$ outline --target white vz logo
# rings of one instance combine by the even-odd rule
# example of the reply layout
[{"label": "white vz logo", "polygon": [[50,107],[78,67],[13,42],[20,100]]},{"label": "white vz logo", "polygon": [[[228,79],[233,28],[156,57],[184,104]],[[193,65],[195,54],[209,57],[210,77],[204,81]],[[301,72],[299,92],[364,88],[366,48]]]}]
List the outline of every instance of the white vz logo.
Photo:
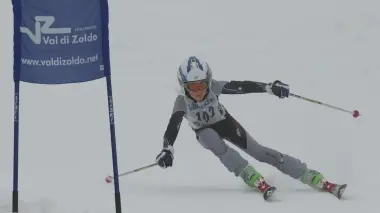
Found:
[{"label": "white vz logo", "polygon": [[[45,34],[67,34],[71,33],[71,28],[50,28],[50,27],[55,21],[55,17],[53,16],[36,16],[35,19],[35,33],[33,34],[29,28],[25,27],[20,27],[21,34],[22,33],[24,33],[28,35],[32,41],[36,44],[41,44],[42,36],[40,35]],[[41,22],[45,22],[42,26]]]}]

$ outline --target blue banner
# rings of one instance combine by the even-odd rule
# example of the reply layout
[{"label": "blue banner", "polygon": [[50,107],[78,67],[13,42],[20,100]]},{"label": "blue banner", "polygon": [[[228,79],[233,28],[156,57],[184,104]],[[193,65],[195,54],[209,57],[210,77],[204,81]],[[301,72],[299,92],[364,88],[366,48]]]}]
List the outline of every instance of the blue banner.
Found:
[{"label": "blue banner", "polygon": [[84,82],[101,78],[109,74],[108,13],[108,6],[105,0],[13,0],[14,20],[14,80],[42,84],[60,84]]}]

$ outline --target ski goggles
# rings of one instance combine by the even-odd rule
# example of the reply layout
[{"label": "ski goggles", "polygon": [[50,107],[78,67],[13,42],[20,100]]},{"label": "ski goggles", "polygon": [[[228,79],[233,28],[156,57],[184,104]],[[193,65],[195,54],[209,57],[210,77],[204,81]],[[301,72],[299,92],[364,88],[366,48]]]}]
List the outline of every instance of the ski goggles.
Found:
[{"label": "ski goggles", "polygon": [[190,82],[185,84],[185,88],[189,91],[195,92],[202,91],[208,88],[208,84],[207,81],[198,81],[194,82]]}]

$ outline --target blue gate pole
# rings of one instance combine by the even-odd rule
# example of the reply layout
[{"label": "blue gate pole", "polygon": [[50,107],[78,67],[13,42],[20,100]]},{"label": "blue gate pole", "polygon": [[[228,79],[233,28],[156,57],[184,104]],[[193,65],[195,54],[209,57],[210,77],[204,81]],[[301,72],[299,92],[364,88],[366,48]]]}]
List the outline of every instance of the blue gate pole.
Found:
[{"label": "blue gate pole", "polygon": [[15,82],[14,99],[14,161],[13,168],[13,182],[12,203],[12,212],[14,213],[18,213],[18,162],[19,156],[18,158],[19,146],[19,87],[20,83],[17,81]]},{"label": "blue gate pole", "polygon": [[[102,46],[104,61],[104,68],[106,80],[107,88],[107,94],[109,115],[110,133],[111,138],[112,158],[113,169],[114,185],[114,193],[116,213],[122,213],[121,202],[121,198],[119,186],[118,169],[117,151],[116,142],[115,125],[115,121],[112,89],[111,72],[110,58],[109,41],[109,30],[102,30],[103,35],[102,38],[103,39]],[[109,22],[109,9],[108,0],[100,0],[102,11],[101,10],[102,17],[102,26],[108,26]]]},{"label": "blue gate pole", "polygon": [[118,169],[117,152],[116,144],[115,127],[114,111],[113,104],[112,84],[110,75],[106,75],[107,88],[108,106],[109,112],[109,116],[110,130],[111,138],[112,156],[113,170],[115,197],[115,201],[116,213],[121,213],[121,199],[119,187]]}]

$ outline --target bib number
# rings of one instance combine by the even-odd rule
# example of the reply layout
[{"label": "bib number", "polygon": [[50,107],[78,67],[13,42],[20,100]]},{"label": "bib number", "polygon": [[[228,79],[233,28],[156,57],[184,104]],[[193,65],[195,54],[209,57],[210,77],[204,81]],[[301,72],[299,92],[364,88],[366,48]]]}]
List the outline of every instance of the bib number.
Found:
[{"label": "bib number", "polygon": [[[197,112],[196,115],[198,119],[198,121],[202,121],[202,120],[206,122],[207,122],[212,118],[215,116],[215,111],[214,106],[213,108],[212,106],[208,108],[208,113],[207,111]],[[221,115],[223,115],[223,111],[221,109],[220,111]]]}]

